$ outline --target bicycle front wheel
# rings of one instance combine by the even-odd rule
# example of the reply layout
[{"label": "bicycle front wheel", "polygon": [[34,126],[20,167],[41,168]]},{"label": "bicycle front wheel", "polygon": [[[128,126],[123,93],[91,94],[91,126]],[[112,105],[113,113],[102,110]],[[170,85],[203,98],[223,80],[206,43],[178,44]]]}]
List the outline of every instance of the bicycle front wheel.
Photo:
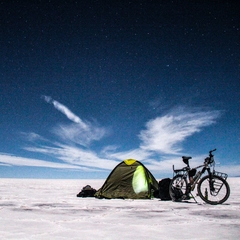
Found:
[{"label": "bicycle front wheel", "polygon": [[170,198],[171,197],[173,201],[180,201],[182,200],[184,195],[186,194],[187,184],[186,177],[185,179],[184,175],[177,175],[171,180],[170,184],[169,189]]},{"label": "bicycle front wheel", "polygon": [[214,205],[223,203],[229,198],[230,194],[230,188],[226,180],[218,176],[213,175],[211,181],[209,175],[208,175],[204,177],[199,181],[197,189],[199,195],[201,199],[207,203]]}]

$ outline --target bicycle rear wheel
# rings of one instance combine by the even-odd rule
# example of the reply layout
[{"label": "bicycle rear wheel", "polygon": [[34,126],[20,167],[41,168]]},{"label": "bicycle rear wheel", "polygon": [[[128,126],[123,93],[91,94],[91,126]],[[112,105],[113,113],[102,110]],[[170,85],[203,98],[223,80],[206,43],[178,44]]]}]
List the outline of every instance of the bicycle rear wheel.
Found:
[{"label": "bicycle rear wheel", "polygon": [[204,177],[199,181],[197,189],[199,195],[201,199],[207,203],[214,205],[223,203],[229,198],[230,194],[230,188],[226,180],[218,176],[213,175],[211,184],[210,181],[209,175],[208,175]]},{"label": "bicycle rear wheel", "polygon": [[172,200],[173,201],[180,201],[182,200],[184,195],[186,196],[187,184],[186,177],[185,179],[184,175],[177,175],[175,176],[174,176],[170,183],[169,189],[169,193]]}]

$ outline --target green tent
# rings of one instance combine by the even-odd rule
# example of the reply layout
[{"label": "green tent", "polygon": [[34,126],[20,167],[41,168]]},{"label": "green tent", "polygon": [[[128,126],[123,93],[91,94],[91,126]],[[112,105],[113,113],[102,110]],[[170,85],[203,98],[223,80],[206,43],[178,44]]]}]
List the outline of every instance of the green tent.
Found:
[{"label": "green tent", "polygon": [[122,162],[115,167],[110,174],[101,188],[96,192],[95,197],[100,198],[106,198],[110,199],[112,198],[133,199],[149,199],[154,196],[156,197],[155,192],[158,196],[158,183],[148,169],[140,162],[136,160],[132,159],[127,159]]}]

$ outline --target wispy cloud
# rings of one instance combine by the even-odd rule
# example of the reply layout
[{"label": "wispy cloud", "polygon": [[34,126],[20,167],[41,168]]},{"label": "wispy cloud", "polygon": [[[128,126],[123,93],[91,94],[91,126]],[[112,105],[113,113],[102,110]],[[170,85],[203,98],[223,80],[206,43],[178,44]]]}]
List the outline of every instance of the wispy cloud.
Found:
[{"label": "wispy cloud", "polygon": [[[121,151],[116,145],[106,146],[98,153],[89,148],[85,148],[92,140],[100,140],[106,133],[105,129],[88,122],[83,122],[80,118],[73,113],[69,114],[70,110],[62,104],[59,103],[54,106],[59,106],[67,112],[66,116],[75,116],[74,119],[80,119],[78,122],[83,123],[85,127],[83,129],[81,124],[75,122],[68,124],[60,124],[55,127],[53,131],[60,139],[64,140],[64,143],[54,142],[55,147],[46,145],[38,145],[38,147],[26,147],[25,150],[39,153],[51,156],[67,164],[95,169],[111,169],[120,161],[129,158],[135,158],[141,161],[146,161],[150,169],[154,169],[158,168],[165,169],[174,162],[179,162],[179,160],[169,156],[178,153],[182,150],[181,145],[182,142],[195,133],[201,131],[205,127],[213,124],[220,115],[220,111],[186,111],[185,109],[179,108],[164,115],[151,120],[146,123],[146,129],[141,131],[140,130],[139,138],[141,142],[139,147],[135,149],[130,149],[126,151]],[[45,139],[44,138],[36,134],[31,133],[29,138],[33,140]],[[80,144],[77,146],[72,146],[68,141]],[[160,157],[161,154],[167,155],[171,158]],[[55,101],[48,97],[47,97],[47,102]],[[156,154],[158,155],[157,160],[156,159]]]},{"label": "wispy cloud", "polygon": [[94,169],[112,169],[118,162],[114,160],[110,160],[106,158],[102,158],[97,155],[94,151],[90,150],[83,149],[78,147],[71,146],[59,143],[55,143],[55,147],[42,146],[38,147],[25,147],[25,150],[40,153],[54,157],[64,162],[65,163],[73,165],[78,166],[86,167]]},{"label": "wispy cloud", "polygon": [[60,163],[53,162],[40,160],[33,158],[35,159],[30,158],[20,157],[3,153],[0,153],[0,163],[1,165],[5,165],[12,166],[10,165],[18,166],[22,166],[41,167],[55,168],[66,169],[78,169],[87,170],[87,168],[86,167],[82,167],[70,164]]},{"label": "wispy cloud", "polygon": [[43,94],[42,98],[48,103],[53,105],[57,110],[61,112],[70,120],[76,123],[81,125],[81,128],[86,129],[88,129],[88,125],[85,123],[69,109],[64,105],[53,99],[49,96],[44,96]]},{"label": "wispy cloud", "polygon": [[31,166],[57,168],[71,168],[96,171],[100,169],[107,170],[111,170],[121,161],[128,158],[134,158],[144,162],[150,170],[171,171],[172,164],[180,163],[179,158],[172,155],[179,154],[182,150],[182,144],[186,139],[194,134],[203,130],[203,128],[214,124],[221,114],[221,111],[207,111],[187,110],[183,108],[178,108],[168,112],[168,113],[150,120],[146,124],[145,129],[141,130],[138,136],[140,141],[139,147],[132,149],[122,151],[121,146],[117,145],[103,146],[102,150],[96,151],[90,148],[92,141],[99,141],[108,133],[107,129],[94,122],[84,121],[70,110],[69,108],[47,96],[43,96],[44,100],[66,116],[72,122],[63,124],[57,124],[51,131],[59,138],[53,142],[49,139],[32,132],[24,136],[30,142],[30,146],[23,148],[27,151],[45,155],[55,159],[60,163],[35,159],[30,159],[13,156],[5,154],[0,154],[0,164],[8,165]]},{"label": "wispy cloud", "polygon": [[218,166],[217,169],[219,172],[229,173],[232,176],[238,176],[239,178],[240,174],[240,164],[236,165],[238,164],[234,165],[228,166]]},{"label": "wispy cloud", "polygon": [[42,141],[46,142],[49,141],[45,138],[36,133],[32,132],[27,133],[23,132],[21,132],[21,134],[27,141],[31,142]]},{"label": "wispy cloud", "polygon": [[79,125],[74,123],[72,124],[60,124],[58,125],[52,130],[54,134],[55,134],[65,141],[69,141],[87,147],[94,141],[100,140],[101,139],[107,134],[107,130],[103,127],[99,127],[95,125],[91,124],[88,125],[88,130],[84,129]]},{"label": "wispy cloud", "polygon": [[125,159],[132,158],[136,159],[140,161],[146,160],[150,161],[149,160],[152,156],[152,152],[139,148],[135,148],[137,149],[132,149],[125,151],[114,151],[116,152],[108,151],[110,152],[106,151],[105,150],[105,154],[108,158],[113,159],[123,160]]},{"label": "wispy cloud", "polygon": [[64,105],[60,103],[48,96],[42,96],[44,100],[48,103],[53,104],[54,107],[59,111],[64,114],[67,118],[73,122],[74,123],[68,124],[58,124],[53,130],[53,132],[65,141],[70,141],[81,145],[87,147],[93,141],[99,140],[109,133],[107,129],[103,127],[99,127],[97,123],[93,122],[91,123],[87,121],[83,121],[81,118],[76,115],[68,108]]},{"label": "wispy cloud", "polygon": [[142,142],[140,148],[146,151],[152,151],[160,153],[170,154],[174,154],[178,153],[182,150],[181,143],[187,138],[192,135],[201,131],[205,127],[213,124],[220,115],[220,111],[208,111],[192,112],[188,111],[184,112],[180,112],[176,111],[172,112],[160,117],[155,118],[146,123],[146,129],[141,131],[139,137]]}]

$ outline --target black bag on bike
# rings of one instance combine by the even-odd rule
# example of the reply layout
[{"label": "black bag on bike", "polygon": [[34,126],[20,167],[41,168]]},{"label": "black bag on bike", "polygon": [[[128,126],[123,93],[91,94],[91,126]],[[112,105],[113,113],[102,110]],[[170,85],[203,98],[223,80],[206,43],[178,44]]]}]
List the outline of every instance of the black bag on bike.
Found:
[{"label": "black bag on bike", "polygon": [[159,197],[160,199],[165,201],[167,200],[171,200],[171,198],[169,192],[169,188],[171,180],[170,178],[166,178],[159,181]]}]

